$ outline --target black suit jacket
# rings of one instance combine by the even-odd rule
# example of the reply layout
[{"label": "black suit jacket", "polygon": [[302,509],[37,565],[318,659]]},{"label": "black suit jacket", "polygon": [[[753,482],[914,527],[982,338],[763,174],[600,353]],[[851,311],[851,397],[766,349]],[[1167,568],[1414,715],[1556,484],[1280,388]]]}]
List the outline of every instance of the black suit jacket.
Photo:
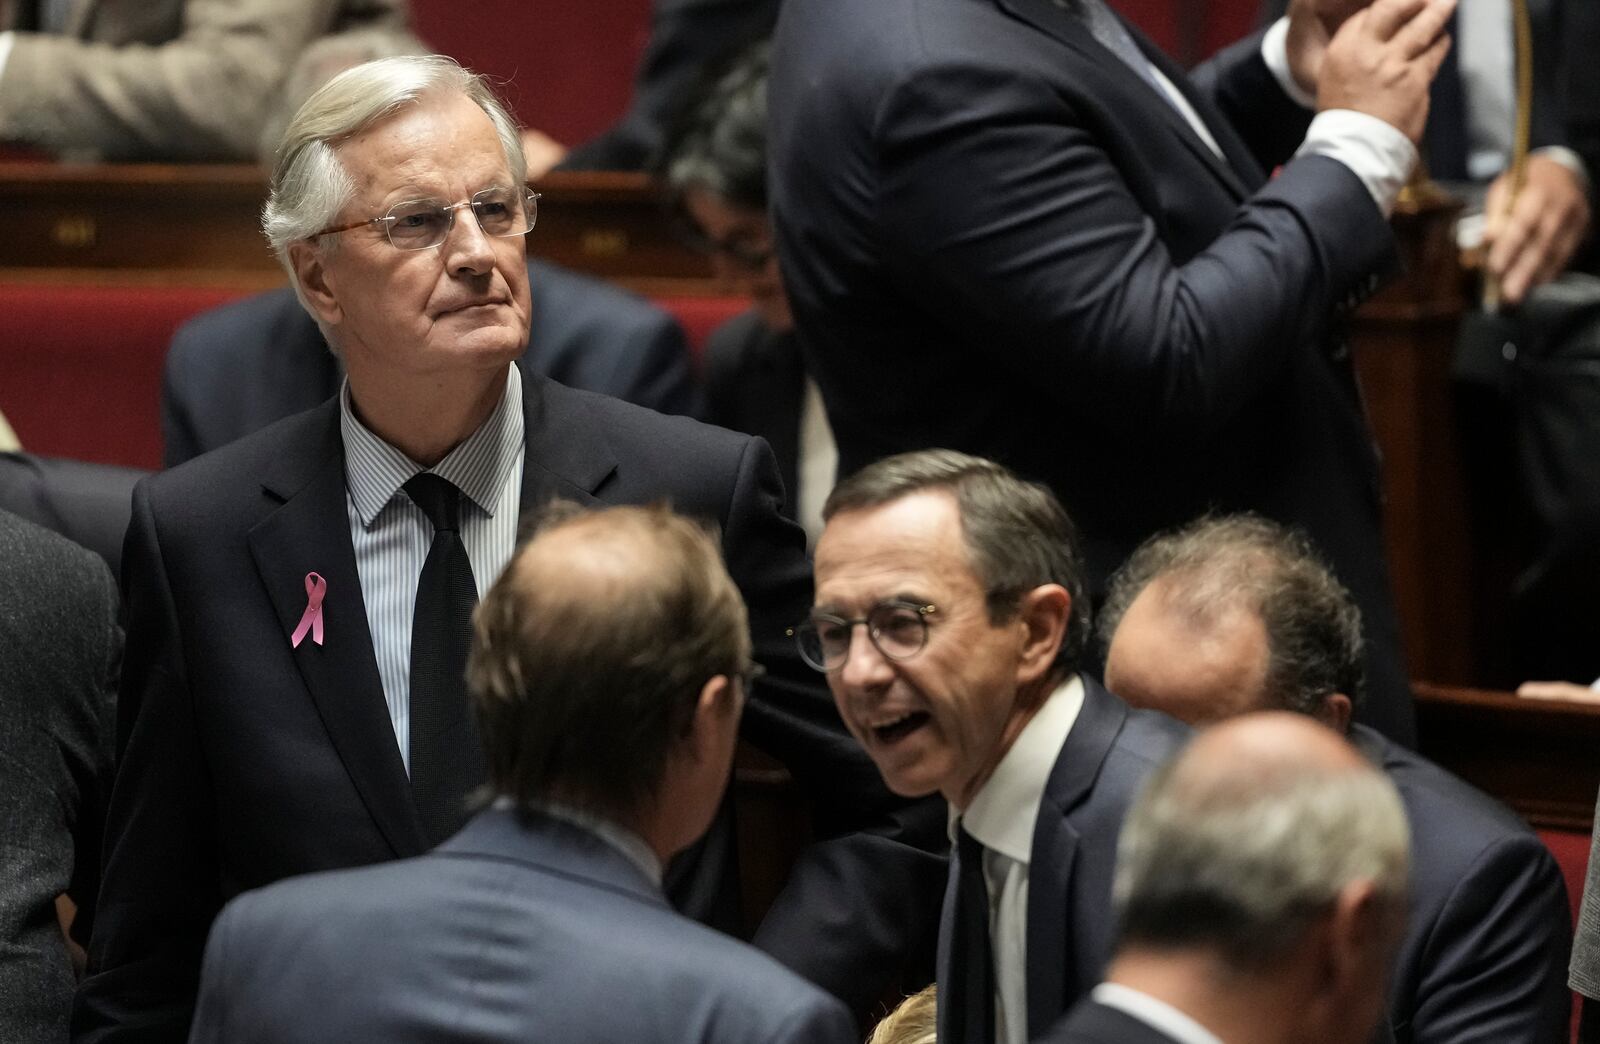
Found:
[{"label": "black suit jacket", "polygon": [[1365,727],[1355,726],[1351,741],[1388,775],[1399,791],[1411,829],[1411,910],[1404,939],[1396,957],[1389,999],[1389,1018],[1397,1044],[1433,1041],[1534,1044],[1565,1039],[1572,1001],[1565,982],[1571,939],[1571,912],[1559,866],[1535,834],[1511,811],[1437,766]]},{"label": "black suit jacket", "polygon": [[1085,999],[1045,1035],[1039,1038],[1036,1044],[1177,1044],[1173,1037],[1120,1010],[1103,1005],[1090,999]]},{"label": "black suit jacket", "polygon": [[1145,537],[1207,511],[1255,510],[1308,531],[1360,603],[1368,635],[1371,719],[1392,736],[1412,734],[1410,703],[1380,537],[1377,463],[1341,330],[1342,318],[1393,260],[1392,233],[1367,191],[1348,167],[1321,156],[1288,160],[1310,121],[1274,81],[1253,38],[1220,55],[1191,78],[1144,41],[1145,51],[1203,118],[1224,152],[1219,159],[1160,95],[1049,0],[787,0],[776,33],[769,90],[771,195],[781,259],[810,374],[819,382],[846,474],[889,453],[941,445],[993,458],[1053,488],[1081,528],[1096,585]]},{"label": "black suit jacket", "polygon": [[[165,466],[172,466],[327,400],[339,387],[343,372],[312,318],[287,287],[223,305],[194,317],[175,332],[164,368],[161,416]],[[536,259],[527,261],[532,309],[524,369],[547,376],[571,387],[599,392],[667,413],[698,415],[700,404],[682,331],[669,315],[640,297],[600,281]]]},{"label": "black suit jacket", "polygon": [[[1190,734],[1188,728],[1161,713],[1132,709],[1087,676],[1083,706],[1055,762],[1034,828],[1028,885],[1027,964],[1028,1034],[1039,1036],[1100,981],[1113,950],[1115,925],[1110,902],[1117,841],[1123,822],[1147,775],[1168,759]],[[939,939],[938,982],[952,981],[950,946],[960,861],[953,857]],[[939,1039],[958,1040],[960,1031],[945,1024],[947,1013],[941,1006]]]},{"label": "black suit jacket", "polygon": [[764,438],[772,448],[789,498],[798,497],[798,468],[801,424],[805,393],[805,375],[798,342],[793,333],[775,333],[764,325],[758,312],[753,310],[740,314],[717,328],[708,339],[704,354],[705,418],[708,422]]},{"label": "black suit jacket", "polygon": [[127,526],[133,487],[147,472],[111,465],[45,457],[22,453],[0,452],[0,507],[61,534],[102,556],[114,576],[119,572],[123,540]]},{"label": "black suit jacket", "polygon": [[[83,1040],[127,1039],[146,1026],[164,1040],[187,1031],[206,930],[225,899],[287,876],[420,854],[425,844],[383,698],[348,529],[343,453],[336,399],[139,484],[123,567],[130,628],[119,715],[127,742],[109,813],[103,909],[75,1012],[75,1030]],[[595,505],[660,501],[718,524],[728,567],[749,605],[755,655],[770,671],[746,708],[742,735],[782,760],[819,805],[819,821],[839,828],[880,827],[853,849],[849,838],[831,840],[816,872],[799,869],[800,897],[831,904],[820,912],[780,896],[768,952],[847,997],[880,988],[936,903],[943,860],[890,841],[906,804],[888,794],[870,761],[844,731],[818,676],[803,665],[783,630],[810,608],[811,586],[799,529],[777,512],[781,493],[769,451],[757,440],[528,376],[524,383],[526,443],[522,496],[524,514],[557,497]],[[303,579],[312,570],[325,577],[325,645],[289,643],[306,602]],[[863,924],[862,937],[822,934],[814,926],[841,914]]]}]

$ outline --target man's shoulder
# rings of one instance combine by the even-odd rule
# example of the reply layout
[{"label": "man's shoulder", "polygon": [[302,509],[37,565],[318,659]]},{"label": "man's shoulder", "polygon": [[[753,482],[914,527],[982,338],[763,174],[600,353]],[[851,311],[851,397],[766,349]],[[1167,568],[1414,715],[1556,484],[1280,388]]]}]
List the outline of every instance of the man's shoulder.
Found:
[{"label": "man's shoulder", "polygon": [[[737,460],[756,439],[751,436],[679,415],[669,415],[604,394],[571,388],[549,379],[539,379],[533,392],[539,397],[534,409],[534,422],[550,424],[553,438],[604,438],[624,464],[634,460],[666,460],[679,470],[712,461]],[[704,460],[683,457],[685,450],[704,456]],[[547,413],[542,418],[537,414],[541,406]]]},{"label": "man's shoulder", "polygon": [[339,451],[341,444],[338,404],[332,400],[282,419],[209,452],[141,480],[136,488],[135,501],[144,496],[158,511],[205,515],[235,502],[255,504],[268,477],[304,471]]},{"label": "man's shoulder", "polygon": [[1085,999],[1060,1021],[1041,1039],[1040,1044],[1176,1044],[1173,1038],[1129,1014],[1091,999]]},{"label": "man's shoulder", "polygon": [[104,561],[93,552],[64,536],[0,508],[0,606],[27,589],[26,597],[31,610],[25,617],[35,618],[54,603],[61,602],[81,610],[89,597],[109,606],[116,604],[116,586]]}]

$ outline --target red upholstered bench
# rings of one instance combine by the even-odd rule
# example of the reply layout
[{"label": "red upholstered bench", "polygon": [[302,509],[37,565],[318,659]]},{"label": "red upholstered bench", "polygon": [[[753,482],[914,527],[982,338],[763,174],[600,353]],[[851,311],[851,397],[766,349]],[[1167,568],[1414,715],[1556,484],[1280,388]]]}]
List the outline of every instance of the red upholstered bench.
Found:
[{"label": "red upholstered bench", "polygon": [[[160,468],[159,394],[164,352],[176,327],[196,313],[242,295],[245,291],[210,287],[32,286],[0,284],[0,408],[28,451],[42,455],[152,469]],[[657,301],[681,323],[697,360],[710,330],[749,306],[742,298],[679,296]]]},{"label": "red upholstered bench", "polygon": [[166,347],[174,330],[191,315],[241,295],[243,291],[210,287],[145,287],[0,285],[0,407],[26,450],[37,454],[150,469],[160,468],[159,392],[161,370]]},{"label": "red upholstered bench", "polygon": [[[1560,868],[1565,882],[1574,923],[1576,922],[1585,882],[1590,849],[1590,835],[1572,831],[1549,829],[1540,829],[1538,833],[1542,841],[1554,856]],[[1571,1040],[1576,1041],[1578,1003],[1575,995]]]}]

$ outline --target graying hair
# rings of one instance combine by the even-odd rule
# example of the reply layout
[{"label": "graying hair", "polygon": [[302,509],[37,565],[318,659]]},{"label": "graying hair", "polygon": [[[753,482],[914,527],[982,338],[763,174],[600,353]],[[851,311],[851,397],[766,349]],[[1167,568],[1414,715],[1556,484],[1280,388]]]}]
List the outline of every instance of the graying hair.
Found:
[{"label": "graying hair", "polygon": [[1097,624],[1102,651],[1106,653],[1124,614],[1141,592],[1159,580],[1168,606],[1201,632],[1217,623],[1230,611],[1241,608],[1255,615],[1263,625],[1269,653],[1262,696],[1281,708],[1315,716],[1329,696],[1340,692],[1359,705],[1364,693],[1364,649],[1359,608],[1304,535],[1255,514],[1203,518],[1181,529],[1148,539],[1113,575]]},{"label": "graying hair", "polygon": [[517,123],[494,94],[485,78],[440,55],[405,55],[369,61],[338,74],[310,96],[289,123],[276,153],[269,198],[263,210],[262,229],[299,293],[298,283],[287,252],[293,242],[310,239],[333,221],[354,194],[354,185],[336,152],[343,142],[435,92],[460,92],[479,106],[493,123],[515,186],[526,182],[526,167]]},{"label": "graying hair", "polygon": [[1152,776],[1130,814],[1119,840],[1113,895],[1123,943],[1166,949],[1200,948],[1218,954],[1235,970],[1259,970],[1288,954],[1318,917],[1329,911],[1343,888],[1357,881],[1370,881],[1385,904],[1405,902],[1409,864],[1409,830],[1398,794],[1386,775],[1369,766],[1323,766],[1285,751],[1275,760],[1254,759],[1247,769],[1207,770],[1183,753]]}]

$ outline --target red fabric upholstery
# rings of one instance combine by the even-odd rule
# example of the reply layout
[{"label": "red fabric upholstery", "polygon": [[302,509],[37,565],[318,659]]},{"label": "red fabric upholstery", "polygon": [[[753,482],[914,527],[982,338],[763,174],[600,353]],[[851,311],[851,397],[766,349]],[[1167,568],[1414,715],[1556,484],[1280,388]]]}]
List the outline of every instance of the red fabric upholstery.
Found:
[{"label": "red fabric upholstery", "polygon": [[700,297],[682,296],[656,298],[655,303],[673,315],[684,331],[696,369],[701,366],[705,343],[711,332],[727,320],[750,308],[750,300],[740,297]]},{"label": "red fabric upholstery", "polygon": [[[1561,870],[1566,886],[1573,919],[1576,921],[1586,879],[1587,865],[1590,853],[1590,836],[1579,832],[1548,829],[1540,829],[1539,837],[1554,856]],[[1570,1040],[1577,1041],[1578,999],[1575,994]]]},{"label": "red fabric upholstery", "polygon": [[28,452],[149,469],[160,468],[159,394],[161,367],[172,332],[188,317],[241,294],[237,290],[189,287],[72,287],[0,285],[0,408]]}]

